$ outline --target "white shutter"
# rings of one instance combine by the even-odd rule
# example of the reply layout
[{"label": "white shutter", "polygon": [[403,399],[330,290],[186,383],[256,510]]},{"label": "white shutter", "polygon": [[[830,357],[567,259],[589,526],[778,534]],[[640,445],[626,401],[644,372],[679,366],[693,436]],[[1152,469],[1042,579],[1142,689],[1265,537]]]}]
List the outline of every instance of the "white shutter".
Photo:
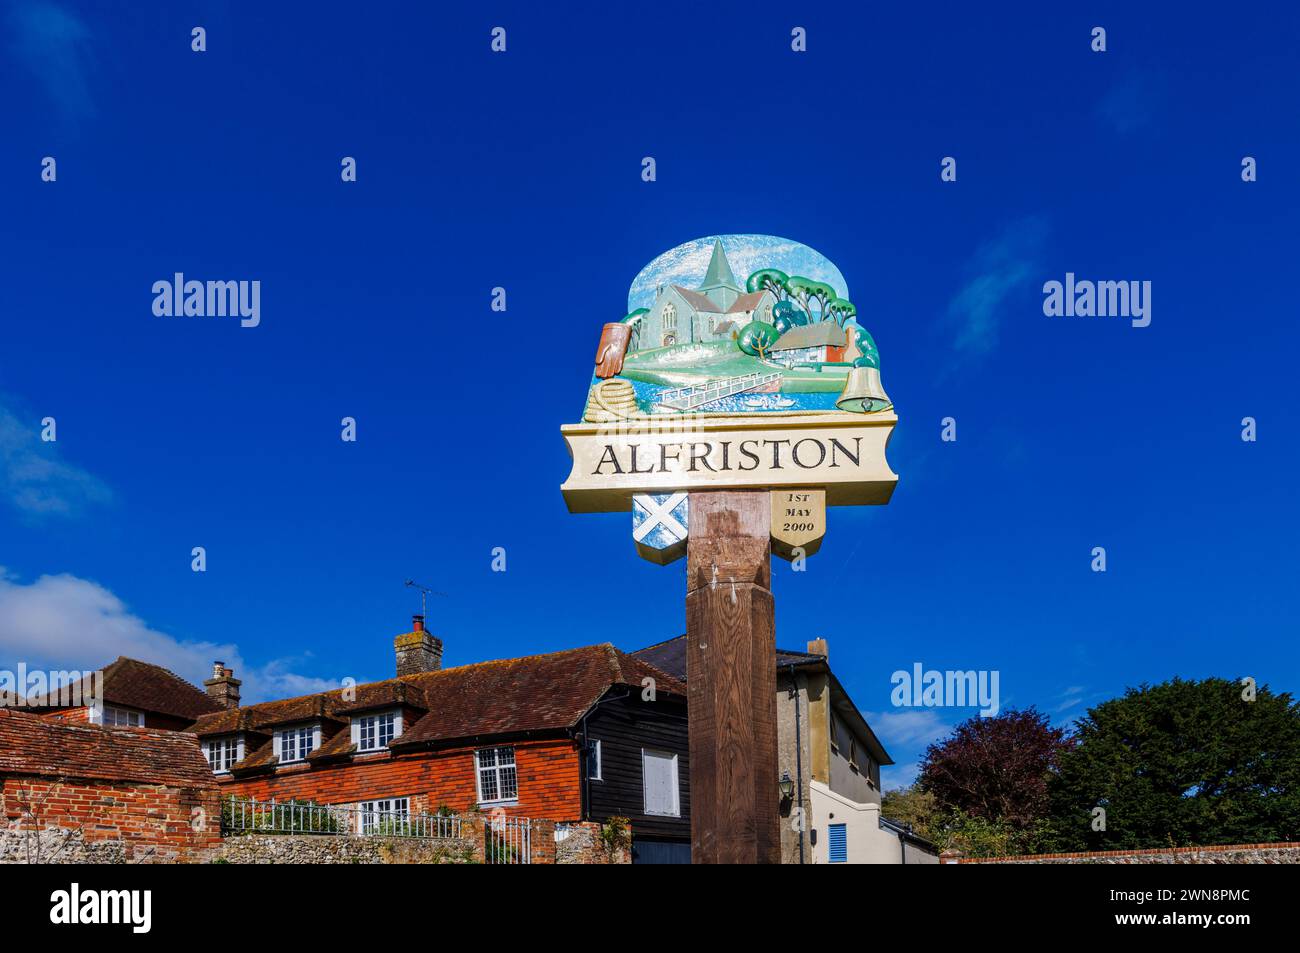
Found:
[{"label": "white shutter", "polygon": [[645,808],[645,813],[651,815],[679,816],[677,755],[643,749],[643,769]]}]

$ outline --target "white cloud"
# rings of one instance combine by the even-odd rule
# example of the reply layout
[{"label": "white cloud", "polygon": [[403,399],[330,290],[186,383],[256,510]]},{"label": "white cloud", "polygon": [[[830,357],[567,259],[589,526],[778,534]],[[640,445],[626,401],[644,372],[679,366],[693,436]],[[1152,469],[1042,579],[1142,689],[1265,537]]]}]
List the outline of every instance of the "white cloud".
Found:
[{"label": "white cloud", "polygon": [[910,787],[915,781],[919,772],[919,762],[913,762],[881,767],[881,780],[882,790],[889,791]]},{"label": "white cloud", "polygon": [[1037,217],[1030,217],[1013,223],[978,248],[967,265],[968,280],[950,302],[944,324],[945,330],[950,336],[950,345],[958,362],[984,357],[995,349],[1005,314],[1007,297],[1024,285],[1035,268],[1047,233],[1046,221]]},{"label": "white cloud", "polygon": [[245,703],[309,693],[336,687],[336,682],[293,673],[289,668],[292,659],[278,659],[258,668],[249,668],[235,642],[183,641],[149,626],[110,591],[94,582],[69,575],[42,576],[30,584],[23,584],[0,568],[0,668],[14,669],[22,661],[30,670],[39,668],[93,670],[123,655],[165,667],[196,685],[211,674],[213,660],[223,660],[243,682],[242,698]]},{"label": "white cloud", "polygon": [[1058,695],[1057,699],[1059,703],[1054,710],[1054,714],[1059,714],[1083,702],[1083,695],[1086,689],[1085,686],[1070,686]]},{"label": "white cloud", "polygon": [[868,722],[887,749],[892,745],[911,747],[920,744],[928,744],[948,732],[951,726],[934,708],[905,708],[893,711],[868,713],[866,717]]},{"label": "white cloud", "polygon": [[112,494],[100,480],[86,471],[60,460],[57,442],[43,442],[40,437],[40,416],[30,415],[25,420],[0,403],[0,497],[28,517],[55,515],[74,516],[88,505],[110,501]]}]

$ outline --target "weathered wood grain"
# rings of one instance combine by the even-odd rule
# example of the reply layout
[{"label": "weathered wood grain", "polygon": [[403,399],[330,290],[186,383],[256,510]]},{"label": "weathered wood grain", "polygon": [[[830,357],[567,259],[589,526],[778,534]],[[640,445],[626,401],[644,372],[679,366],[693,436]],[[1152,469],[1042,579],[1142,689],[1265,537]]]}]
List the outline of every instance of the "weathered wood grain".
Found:
[{"label": "weathered wood grain", "polygon": [[777,863],[779,858],[774,625],[774,603],[770,588],[770,498],[766,491],[692,492],[688,550],[687,636],[687,676],[690,733],[692,858],[695,863]]}]

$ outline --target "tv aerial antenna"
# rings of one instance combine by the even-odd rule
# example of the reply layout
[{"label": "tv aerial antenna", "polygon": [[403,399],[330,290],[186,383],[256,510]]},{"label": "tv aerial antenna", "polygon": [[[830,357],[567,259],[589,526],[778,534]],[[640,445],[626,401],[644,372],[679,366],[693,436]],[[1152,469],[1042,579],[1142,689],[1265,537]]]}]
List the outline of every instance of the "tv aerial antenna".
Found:
[{"label": "tv aerial antenna", "polygon": [[427,618],[427,596],[433,596],[446,598],[446,594],[432,589],[416,582],[412,579],[407,579],[404,586],[416,589],[420,592],[421,602],[421,615]]}]

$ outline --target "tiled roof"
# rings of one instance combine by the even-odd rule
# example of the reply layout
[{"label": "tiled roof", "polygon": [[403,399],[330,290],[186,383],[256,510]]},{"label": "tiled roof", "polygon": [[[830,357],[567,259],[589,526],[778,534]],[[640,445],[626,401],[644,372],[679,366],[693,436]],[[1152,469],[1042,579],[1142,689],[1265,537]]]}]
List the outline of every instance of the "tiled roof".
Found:
[{"label": "tiled roof", "polygon": [[[222,709],[222,705],[206,693],[168,670],[156,665],[125,657],[120,657],[103,669],[103,687],[104,701],[110,704],[191,720]],[[27,706],[31,708],[44,707],[47,696],[27,699]],[[87,680],[83,680],[84,697],[90,697],[93,688]],[[57,697],[49,700],[57,702]]]},{"label": "tiled roof", "polygon": [[670,675],[605,643],[551,654],[482,663],[416,677],[430,702],[429,713],[393,743],[397,746],[484,735],[569,728],[576,724],[582,716],[613,684],[640,688],[643,677],[655,678],[657,691],[685,696],[685,686]]},{"label": "tiled roof", "polygon": [[357,746],[351,739],[351,730],[344,729],[338,731],[331,737],[322,742],[321,747],[314,750],[306,757],[309,762],[322,762],[346,757],[356,752]]},{"label": "tiled roof", "polygon": [[761,290],[742,295],[732,304],[727,313],[737,313],[753,311],[758,305],[766,292]]},{"label": "tiled roof", "polygon": [[[605,644],[547,654],[485,662],[397,678],[356,687],[356,699],[406,693],[409,698],[422,697],[426,712],[392,743],[394,747],[436,743],[485,735],[568,729],[614,684],[639,688],[644,677],[655,678],[657,691],[685,696],[685,685],[675,677]],[[250,706],[202,717],[189,731],[204,736],[236,732],[313,719],[312,711],[340,720],[357,702],[343,700],[342,688],[325,693]],[[240,769],[265,767],[275,763],[269,742],[251,753],[240,765]],[[347,754],[337,735],[321,747],[330,749],[323,757]]]},{"label": "tiled roof", "polygon": [[261,729],[264,722],[262,713],[258,710],[261,706],[225,710],[200,717],[187,731],[205,737],[251,731],[267,734]]},{"label": "tiled roof", "polygon": [[270,704],[256,725],[257,728],[267,728],[303,722],[312,722],[335,719],[337,708],[341,701],[342,690],[331,693],[312,695]]},{"label": "tiled roof", "polygon": [[13,774],[70,779],[94,779],[187,787],[208,786],[214,784],[211,768],[192,735],[152,729],[99,726],[49,721],[27,713],[0,709],[0,775]]},{"label": "tiled roof", "polygon": [[717,303],[702,293],[674,285],[675,290],[698,312],[711,313],[722,313],[722,310]]},{"label": "tiled roof", "polygon": [[784,333],[772,346],[772,351],[823,346],[845,346],[847,342],[847,333],[833,321],[828,320],[794,327]]},{"label": "tiled roof", "polygon": [[355,686],[353,701],[349,702],[342,698],[334,711],[339,714],[351,714],[385,708],[405,707],[424,711],[428,711],[429,705],[424,693],[418,686],[406,681],[391,680],[384,682]]}]

